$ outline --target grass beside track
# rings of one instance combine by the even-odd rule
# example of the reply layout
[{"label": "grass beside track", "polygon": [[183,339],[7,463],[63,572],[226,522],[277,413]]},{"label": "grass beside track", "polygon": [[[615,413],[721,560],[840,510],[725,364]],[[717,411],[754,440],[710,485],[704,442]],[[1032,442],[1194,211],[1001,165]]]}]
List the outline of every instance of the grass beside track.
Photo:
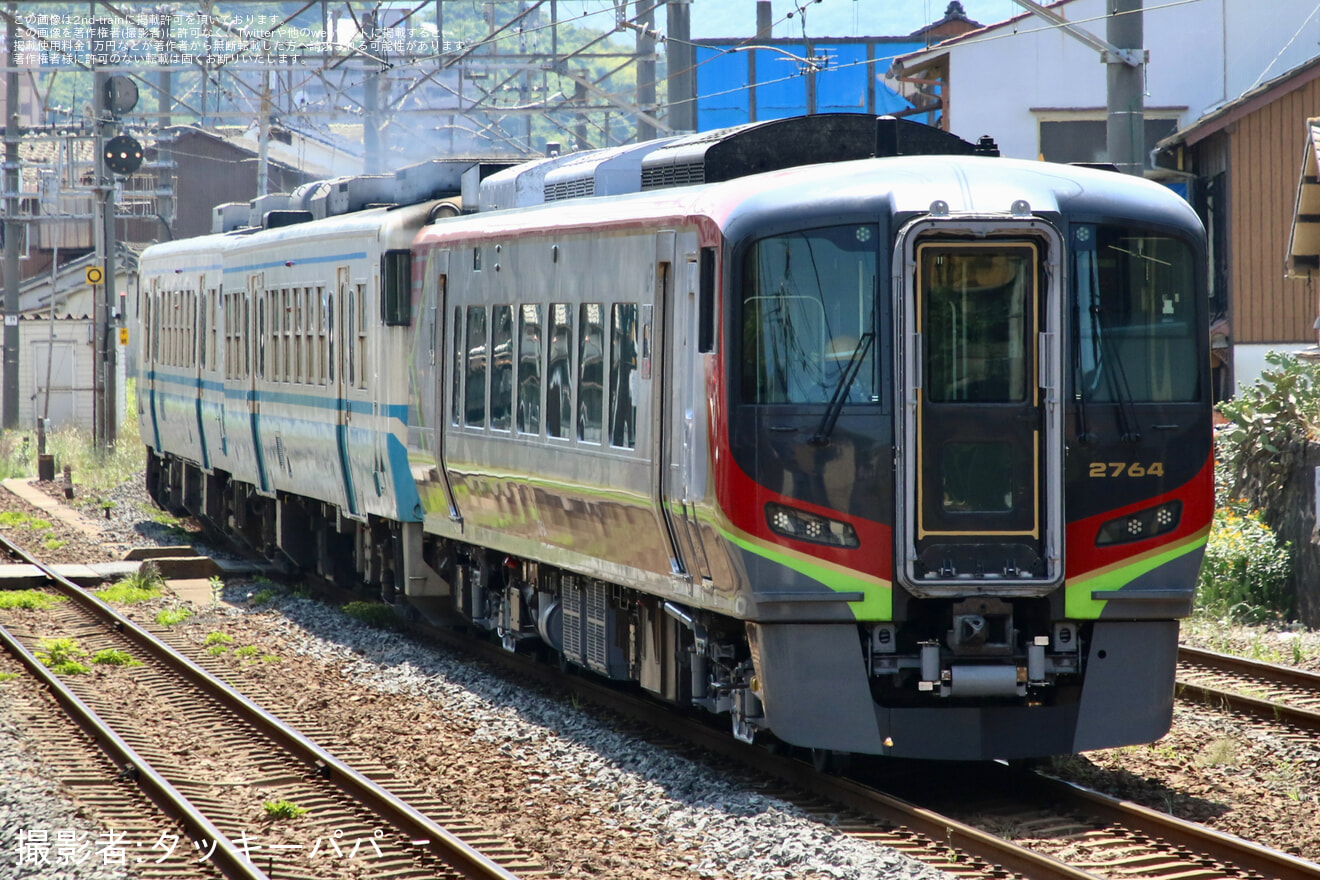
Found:
[{"label": "grass beside track", "polygon": [[[53,455],[57,475],[67,466],[71,468],[74,483],[82,493],[106,491],[122,483],[143,468],[144,455],[136,418],[135,380],[128,379],[125,399],[120,407],[125,416],[118,429],[116,444],[110,449],[97,448],[89,431],[75,427],[58,428],[47,435],[47,452]],[[37,435],[35,427],[0,431],[0,479],[37,477]]]}]

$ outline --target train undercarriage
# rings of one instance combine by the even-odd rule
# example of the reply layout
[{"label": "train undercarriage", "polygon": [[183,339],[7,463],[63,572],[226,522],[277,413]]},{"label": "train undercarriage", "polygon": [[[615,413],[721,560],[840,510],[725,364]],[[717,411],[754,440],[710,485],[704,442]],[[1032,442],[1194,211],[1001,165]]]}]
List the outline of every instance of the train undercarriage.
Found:
[{"label": "train undercarriage", "polygon": [[[729,715],[734,736],[751,743],[766,729],[797,746],[848,728],[853,734],[815,751],[894,753],[892,732],[938,730],[948,722],[999,715],[1006,730],[1018,726],[1023,710],[1034,713],[1041,741],[1055,743],[1044,753],[1074,751],[1073,728],[1087,712],[1083,672],[1100,644],[1137,656],[1145,633],[1099,634],[1099,624],[1063,621],[1050,599],[965,598],[958,600],[909,600],[898,623],[780,626],[744,622],[531,561],[421,533],[421,524],[343,517],[335,505],[293,496],[267,496],[219,471],[209,474],[188,462],[150,455],[147,480],[148,492],[165,510],[191,515],[289,569],[312,572],[346,589],[377,595],[407,616],[420,614],[434,624],[467,626],[498,640],[508,651],[543,651],[563,665],[575,665],[615,681],[632,682],[664,702]],[[1089,698],[1109,707],[1132,679],[1126,672]],[[784,703],[819,705],[816,711],[784,716]],[[856,648],[839,644],[846,631],[856,633]],[[970,742],[968,756],[994,757]],[[803,673],[807,654],[820,670]],[[847,703],[850,719],[839,718],[836,707]],[[767,691],[780,698],[767,713]],[[835,718],[822,728],[821,711]]]}]

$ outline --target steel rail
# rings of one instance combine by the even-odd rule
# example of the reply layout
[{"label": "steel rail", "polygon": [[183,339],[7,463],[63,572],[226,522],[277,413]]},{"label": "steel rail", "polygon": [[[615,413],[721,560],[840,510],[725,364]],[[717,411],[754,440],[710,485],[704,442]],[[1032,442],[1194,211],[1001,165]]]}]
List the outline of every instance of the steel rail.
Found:
[{"label": "steel rail", "polygon": [[1320,673],[1280,665],[1182,645],[1179,649],[1179,661],[1216,670],[1233,672],[1256,677],[1277,684],[1313,690],[1320,698]]},{"label": "steel rail", "polygon": [[[1181,681],[1177,683],[1177,695],[1183,699],[1194,699],[1210,705],[1216,705],[1273,723],[1292,725],[1304,730],[1320,731],[1320,712],[1218,688]],[[1216,670],[1228,671],[1259,678],[1269,683],[1314,690],[1320,698],[1320,675],[1305,671],[1192,648],[1182,647],[1179,654],[1181,660]]]},{"label": "steel rail", "polygon": [[1281,880],[1320,880],[1320,865],[1310,861],[1195,823],[1065,781],[1037,773],[1013,773],[1002,767],[1006,784],[1031,788],[1042,797],[1050,798],[1102,819],[1204,854],[1226,865],[1239,867]]},{"label": "steel rail", "polygon": [[0,541],[29,564],[36,566],[59,586],[61,592],[99,616],[108,620],[115,630],[127,636],[185,678],[189,683],[203,691],[306,764],[313,773],[327,780],[386,819],[410,837],[415,846],[427,850],[470,880],[519,880],[516,876],[330,753],[249,699],[81,588],[0,535]]},{"label": "steel rail", "polygon": [[[644,712],[646,725],[778,779],[805,792],[911,830],[1033,880],[1095,880],[1099,875],[1067,864],[1051,856],[1038,853],[921,806],[848,779],[820,774],[806,762],[740,742],[702,722],[654,707],[649,702],[582,677],[559,675],[555,670],[510,654],[494,644],[474,641],[450,631],[415,623],[413,628],[448,645],[506,667],[516,663],[520,673],[555,688],[567,686],[580,698],[631,718]],[[1022,787],[1035,787],[1042,797],[1065,803],[1104,822],[1118,824],[1232,867],[1239,866],[1279,880],[1320,880],[1320,865],[1228,834],[1079,786],[1034,773],[1024,773],[988,763],[981,768],[998,780],[998,789],[1011,792]]]},{"label": "steel rail", "polygon": [[536,683],[553,688],[568,688],[577,696],[604,709],[634,719],[643,714],[648,727],[786,783],[805,792],[925,836],[934,843],[959,849],[994,866],[1034,880],[1101,880],[1100,875],[1073,867],[1051,856],[1038,853],[961,822],[848,779],[820,774],[803,761],[735,740],[726,731],[714,729],[703,722],[678,715],[673,710],[579,676],[563,676],[558,671],[520,655],[512,655],[493,644],[473,640],[455,632],[415,622],[409,628],[433,640],[517,673]]},{"label": "steel rail", "polygon": [[235,844],[196,807],[111,728],[55,675],[1,625],[0,642],[43,684],[83,731],[87,733],[118,768],[121,778],[131,779],[166,815],[180,824],[195,841],[216,842],[210,857],[224,876],[233,880],[271,880],[267,874],[242,856]]}]

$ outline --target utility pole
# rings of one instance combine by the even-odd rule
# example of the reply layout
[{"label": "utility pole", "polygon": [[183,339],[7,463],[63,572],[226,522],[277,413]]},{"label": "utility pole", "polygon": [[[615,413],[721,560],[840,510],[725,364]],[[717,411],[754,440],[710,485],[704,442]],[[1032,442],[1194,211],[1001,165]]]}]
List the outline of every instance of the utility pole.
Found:
[{"label": "utility pole", "polygon": [[[1123,173],[1142,176],[1145,165],[1144,100],[1144,63],[1133,65],[1106,53],[1107,81],[1107,150],[1110,161]],[[1115,47],[1143,57],[1143,21],[1142,0],[1109,0],[1110,10],[1106,25],[1106,40]]]},{"label": "utility pole", "polygon": [[379,38],[379,11],[372,11],[363,16],[363,35],[368,54],[363,60],[363,83],[364,159],[364,173],[373,174],[380,172],[379,65],[375,58],[381,50],[381,42]]},{"label": "utility pole", "polygon": [[696,117],[695,70],[695,50],[690,41],[690,18],[691,0],[667,0],[668,38],[666,45],[668,74],[667,95],[669,108],[668,121],[675,132],[695,132],[697,125]]},{"label": "utility pole", "polygon": [[18,318],[20,307],[20,254],[19,249],[22,226],[19,216],[19,128],[18,124],[19,86],[17,67],[17,30],[16,26],[17,4],[11,0],[7,5],[7,71],[6,76],[4,186],[5,193],[4,242],[4,330],[2,423],[5,429],[19,428],[19,335]]},{"label": "utility pole", "polygon": [[258,129],[257,197],[268,195],[269,189],[269,166],[268,162],[270,130],[271,102],[271,93],[269,64],[270,60],[270,41],[268,37],[262,43],[263,61],[263,69],[261,73],[261,82]]},{"label": "utility pole", "polygon": [[112,123],[107,98],[108,74],[102,70],[102,59],[108,56],[112,32],[109,20],[97,19],[92,24],[92,58],[94,73],[93,101],[97,159],[94,192],[100,220],[97,239],[97,249],[103,265],[103,284],[92,289],[101,291],[101,297],[93,305],[94,333],[94,379],[93,434],[96,447],[103,449],[113,443],[115,434],[113,357],[111,309],[114,299],[114,266],[115,228],[113,179],[105,163],[106,143],[111,133]]},{"label": "utility pole", "polygon": [[[637,64],[637,103],[644,114],[655,114],[656,92],[655,75],[656,71],[654,25],[655,24],[654,3],[650,0],[636,0],[635,6],[638,28],[636,40]],[[637,123],[637,143],[655,139],[657,131],[653,124],[639,117]]]},{"label": "utility pole", "polygon": [[[167,66],[158,73],[157,112],[157,210],[167,240],[172,240],[175,215],[174,194],[174,174],[175,164],[172,151],[173,137],[168,131],[172,124],[173,84],[172,70]],[[168,49],[171,44],[170,15],[161,15],[160,34],[161,44]]]}]

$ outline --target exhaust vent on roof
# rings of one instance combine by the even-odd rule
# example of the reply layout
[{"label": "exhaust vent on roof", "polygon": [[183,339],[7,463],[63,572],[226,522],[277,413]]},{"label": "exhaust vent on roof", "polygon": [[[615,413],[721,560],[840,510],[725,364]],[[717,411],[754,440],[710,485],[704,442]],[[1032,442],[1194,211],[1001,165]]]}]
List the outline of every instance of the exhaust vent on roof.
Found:
[{"label": "exhaust vent on roof", "polygon": [[234,202],[214,206],[212,210],[212,233],[216,234],[229,232],[247,226],[250,214],[250,205],[245,202]]},{"label": "exhaust vent on roof", "polygon": [[570,160],[545,174],[545,201],[639,192],[642,185],[642,162],[645,157],[672,142],[675,138],[664,138],[612,148],[576,154]]},{"label": "exhaust vent on roof", "polygon": [[952,134],[908,120],[859,114],[820,114],[766,121],[702,133],[678,139],[648,155],[642,162],[642,190],[718,182],[754,174],[813,164],[846,161],[882,156],[948,154],[969,154],[982,151]]}]

